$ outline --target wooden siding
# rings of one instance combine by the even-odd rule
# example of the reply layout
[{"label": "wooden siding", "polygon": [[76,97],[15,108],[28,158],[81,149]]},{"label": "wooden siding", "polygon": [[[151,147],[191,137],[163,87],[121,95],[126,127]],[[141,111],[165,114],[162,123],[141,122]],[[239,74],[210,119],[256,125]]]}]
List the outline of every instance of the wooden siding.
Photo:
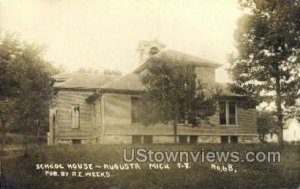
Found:
[{"label": "wooden siding", "polygon": [[[103,103],[104,117],[104,129],[103,134],[106,135],[173,135],[173,127],[169,125],[165,125],[145,126],[138,124],[131,124],[131,110],[130,95],[112,94],[105,94],[102,99]],[[178,135],[253,135],[257,134],[256,117],[256,109],[245,109],[238,107],[237,110],[237,125],[233,126],[219,125],[219,116],[218,111],[209,119],[213,125],[199,126],[195,127],[185,126],[178,126]]]},{"label": "wooden siding", "polygon": [[[89,140],[99,138],[99,142],[104,143],[108,142],[104,140],[115,141],[122,141],[123,139],[114,137],[121,136],[127,137],[125,141],[129,140],[128,136],[137,135],[147,135],[171,137],[173,134],[173,127],[169,125],[158,124],[154,126],[144,126],[140,124],[131,124],[131,97],[134,95],[122,94],[113,94],[105,93],[93,103],[89,104],[85,101],[88,96],[92,95],[93,91],[66,91],[62,90],[58,92],[56,99],[56,108],[57,112],[55,132],[55,136],[56,140],[67,140],[76,139]],[[244,109],[237,106],[237,126],[219,126],[219,114],[217,109],[215,115],[211,116],[210,120],[213,125],[206,125],[194,127],[183,125],[178,126],[178,135],[182,135],[215,136],[219,136],[226,135],[231,136],[235,135],[240,136],[249,136],[250,138],[257,134],[256,113],[256,109]],[[71,109],[74,104],[80,104],[80,129],[71,129]]]},{"label": "wooden siding", "polygon": [[257,129],[257,113],[255,109],[246,109],[239,107],[238,106],[237,113],[237,124],[243,127],[251,127]]},{"label": "wooden siding", "polygon": [[130,95],[116,94],[105,94],[102,96],[103,108],[104,113],[103,116],[105,128],[107,128],[111,126],[112,125],[130,125],[131,123],[131,97]]},{"label": "wooden siding", "polygon": [[215,82],[215,68],[207,67],[201,67],[199,66],[195,68],[196,73],[197,75],[197,79],[201,79],[199,80],[209,83]]},{"label": "wooden siding", "polygon": [[[57,114],[56,127],[55,131],[56,131],[55,135],[58,138],[90,138],[95,136],[97,129],[96,123],[99,123],[99,117],[96,117],[96,114],[94,104],[90,104],[86,103],[85,99],[94,93],[91,91],[78,91],[64,90],[60,90],[57,95],[55,105],[56,103]],[[80,129],[71,129],[71,109],[74,104],[79,104],[80,108]],[[96,102],[97,104],[100,102]]]}]

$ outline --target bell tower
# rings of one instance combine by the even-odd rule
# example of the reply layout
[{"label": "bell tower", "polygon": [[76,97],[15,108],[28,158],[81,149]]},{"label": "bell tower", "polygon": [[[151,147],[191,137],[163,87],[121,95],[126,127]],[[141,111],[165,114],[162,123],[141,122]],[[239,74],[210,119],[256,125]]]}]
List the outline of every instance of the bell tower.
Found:
[{"label": "bell tower", "polygon": [[161,43],[156,40],[153,40],[149,41],[142,41],[139,43],[138,50],[140,58],[139,60],[139,64],[141,64],[146,61],[146,60],[152,56],[153,56],[164,50],[164,49],[166,46],[165,44]]}]

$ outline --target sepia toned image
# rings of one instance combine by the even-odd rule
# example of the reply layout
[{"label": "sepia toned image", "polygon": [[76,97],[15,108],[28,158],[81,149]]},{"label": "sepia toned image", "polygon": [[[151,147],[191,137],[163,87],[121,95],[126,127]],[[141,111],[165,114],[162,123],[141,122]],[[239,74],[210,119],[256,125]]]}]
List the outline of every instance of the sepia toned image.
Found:
[{"label": "sepia toned image", "polygon": [[57,188],[118,189],[182,189],[215,188],[300,188],[300,1],[295,0],[85,0],[0,0],[0,189],[53,189]]}]

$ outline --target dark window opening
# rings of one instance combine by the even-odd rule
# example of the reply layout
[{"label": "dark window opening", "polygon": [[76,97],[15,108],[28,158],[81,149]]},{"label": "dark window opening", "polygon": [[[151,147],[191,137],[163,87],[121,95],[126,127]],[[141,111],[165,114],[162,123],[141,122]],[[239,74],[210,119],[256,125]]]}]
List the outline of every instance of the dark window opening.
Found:
[{"label": "dark window opening", "polygon": [[145,135],[144,138],[144,144],[152,144],[153,142],[153,136],[149,135],[151,136],[148,135]]},{"label": "dark window opening", "polygon": [[198,136],[190,136],[190,144],[196,144],[198,140]]},{"label": "dark window opening", "polygon": [[149,52],[150,55],[152,56],[158,53],[159,51],[160,50],[156,47],[152,47]]},{"label": "dark window opening", "polygon": [[229,102],[229,124],[231,125],[235,125],[236,123],[236,107],[234,102]]},{"label": "dark window opening", "polygon": [[219,119],[220,125],[236,125],[236,103],[234,102],[228,102],[223,101],[219,102]]},{"label": "dark window opening", "polygon": [[187,138],[187,136],[179,136],[179,142],[180,144],[184,144],[188,143]]},{"label": "dark window opening", "polygon": [[219,110],[220,124],[222,125],[226,125],[226,102],[220,102],[219,105]]},{"label": "dark window opening", "polygon": [[142,136],[132,136],[132,144],[141,144],[142,142]]},{"label": "dark window opening", "polygon": [[131,123],[140,123],[139,107],[139,98],[137,97],[131,97]]},{"label": "dark window opening", "polygon": [[81,144],[81,140],[79,139],[73,139],[72,142],[72,144]]},{"label": "dark window opening", "polygon": [[80,127],[80,107],[77,103],[76,105],[72,105],[71,112],[71,120],[72,128],[77,129],[81,128]]},{"label": "dark window opening", "polygon": [[231,136],[230,139],[231,143],[238,143],[238,137],[236,136]]},{"label": "dark window opening", "polygon": [[221,143],[224,144],[228,143],[229,141],[228,140],[228,136],[221,136]]}]

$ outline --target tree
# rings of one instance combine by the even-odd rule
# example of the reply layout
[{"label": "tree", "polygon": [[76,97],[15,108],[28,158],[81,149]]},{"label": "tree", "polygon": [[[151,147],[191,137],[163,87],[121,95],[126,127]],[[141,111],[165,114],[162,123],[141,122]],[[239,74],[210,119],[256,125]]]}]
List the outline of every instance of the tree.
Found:
[{"label": "tree", "polygon": [[111,70],[107,69],[102,72],[104,75],[110,75],[121,76],[122,74],[122,72],[118,70]]},{"label": "tree", "polygon": [[292,0],[240,0],[239,2],[242,8],[246,9],[248,13],[239,19],[238,23],[238,27],[235,33],[235,43],[238,52],[231,55],[230,59],[231,65],[230,71],[233,79],[235,92],[250,95],[258,98],[264,95],[272,96],[276,104],[276,109],[277,123],[279,130],[279,138],[280,144],[283,144],[283,136],[282,134],[284,109],[294,105],[296,100],[299,96],[300,79],[299,75],[300,69],[299,65],[300,51],[300,2]]},{"label": "tree", "polygon": [[271,129],[274,129],[274,125],[276,124],[276,119],[274,117],[274,113],[272,112],[264,111],[260,111],[258,117],[257,123],[258,127],[258,132],[260,135],[260,140],[263,142],[265,142],[265,135],[269,133]]},{"label": "tree", "polygon": [[6,130],[7,123],[16,125],[21,132],[26,136],[26,132],[32,131],[42,123],[46,123],[47,122],[50,99],[52,98],[52,87],[53,81],[51,77],[53,74],[57,73],[56,69],[48,62],[43,57],[43,49],[37,45],[29,44],[25,42],[20,42],[14,35],[10,34],[1,40],[0,47],[0,87],[1,91],[0,96],[0,101],[2,105],[0,108],[0,117],[2,130]]},{"label": "tree", "polygon": [[118,70],[114,70],[106,69],[101,72],[98,71],[100,70],[95,69],[95,70],[91,68],[87,69],[83,68],[79,68],[76,72],[81,73],[90,73],[99,74],[110,75],[121,76],[122,74],[122,72]]},{"label": "tree", "polygon": [[215,110],[215,99],[218,93],[215,88],[206,86],[206,84],[197,79],[195,71],[195,65],[189,63],[184,60],[180,61],[176,60],[164,59],[166,60],[159,60],[150,65],[145,73],[142,77],[142,82],[146,87],[146,91],[142,99],[143,112],[141,117],[144,124],[154,124],[159,122],[170,123],[173,125],[174,131],[174,141],[177,142],[177,126],[179,122],[184,123],[190,123],[195,126],[199,119],[205,120],[209,116],[214,114]]},{"label": "tree", "polygon": [[1,143],[3,147],[5,144],[5,136],[7,129],[7,124],[11,121],[15,111],[16,100],[18,96],[18,86],[19,88],[18,75],[13,71],[20,68],[14,63],[17,56],[21,55],[21,49],[18,43],[18,41],[13,38],[12,35],[8,35],[1,43],[0,48],[0,113],[1,139]]}]

